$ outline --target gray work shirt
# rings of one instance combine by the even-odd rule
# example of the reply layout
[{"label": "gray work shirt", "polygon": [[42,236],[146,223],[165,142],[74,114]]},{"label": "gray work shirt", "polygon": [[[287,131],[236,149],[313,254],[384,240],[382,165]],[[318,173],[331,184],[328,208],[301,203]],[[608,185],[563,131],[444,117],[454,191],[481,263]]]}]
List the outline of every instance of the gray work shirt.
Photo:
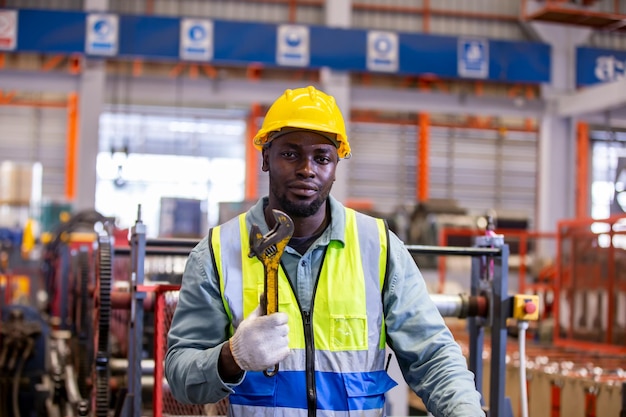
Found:
[{"label": "gray work shirt", "polygon": [[[430,296],[423,278],[414,260],[403,243],[394,233],[390,232],[388,270],[388,284],[383,297],[387,342],[394,352],[406,381],[435,417],[473,417],[484,416],[480,403],[480,394],[475,390],[473,374],[467,369],[466,360]],[[237,384],[224,383],[218,373],[218,361],[221,348],[228,338],[229,319],[223,305],[218,280],[215,274],[206,236],[190,253],[185,269],[177,306],[168,335],[168,346],[165,365],[165,373],[172,393],[180,402],[200,404],[214,403],[228,395]],[[344,244],[345,216],[344,208],[332,195],[329,199],[331,211],[331,221],[328,227],[303,255],[287,246],[282,262],[296,292],[296,296],[303,310],[310,309],[315,283],[321,266],[325,248],[332,239]],[[257,202],[249,211],[247,227],[257,224],[264,235],[268,230],[263,211],[266,197]]]}]

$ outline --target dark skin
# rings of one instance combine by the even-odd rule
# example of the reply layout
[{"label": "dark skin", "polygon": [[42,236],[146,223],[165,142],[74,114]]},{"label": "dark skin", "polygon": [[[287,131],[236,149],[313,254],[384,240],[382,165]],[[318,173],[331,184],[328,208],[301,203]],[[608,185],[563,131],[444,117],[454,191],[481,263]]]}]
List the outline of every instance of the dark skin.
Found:
[{"label": "dark skin", "polygon": [[[274,140],[263,149],[263,159],[262,170],[269,173],[269,202],[264,212],[266,221],[270,229],[274,226],[275,222],[271,209],[278,209],[289,215],[294,221],[294,237],[307,237],[322,231],[330,222],[328,199],[335,177],[336,170],[339,159],[335,145],[328,139],[321,135],[312,131],[303,130],[290,132]],[[232,355],[229,343],[225,343],[221,350],[218,368],[220,375],[225,382],[234,382],[240,379],[243,372],[236,363]]]}]

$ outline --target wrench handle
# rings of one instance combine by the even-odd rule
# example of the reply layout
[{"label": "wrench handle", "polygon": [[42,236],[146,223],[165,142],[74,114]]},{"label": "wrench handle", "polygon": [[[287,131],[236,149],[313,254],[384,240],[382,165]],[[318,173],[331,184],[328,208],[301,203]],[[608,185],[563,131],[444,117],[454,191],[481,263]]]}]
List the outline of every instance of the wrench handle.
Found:
[{"label": "wrench handle", "polygon": [[266,270],[265,278],[266,277],[264,285],[265,285],[266,307],[265,305],[266,314],[270,314],[278,312],[278,272],[277,268],[269,267]]},{"label": "wrench handle", "polygon": [[[265,270],[265,281],[264,286],[266,303],[265,304],[265,311],[267,315],[278,312],[278,273],[279,257],[268,264]],[[275,364],[273,369],[264,370],[263,372],[266,377],[273,377],[278,373],[279,365]]]}]

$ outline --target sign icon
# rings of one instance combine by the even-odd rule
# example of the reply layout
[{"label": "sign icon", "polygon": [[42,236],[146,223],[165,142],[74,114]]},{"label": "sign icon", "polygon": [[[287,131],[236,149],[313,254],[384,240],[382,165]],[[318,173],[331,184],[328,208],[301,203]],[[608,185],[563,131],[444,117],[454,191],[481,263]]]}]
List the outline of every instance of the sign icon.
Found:
[{"label": "sign icon", "polygon": [[214,44],[213,43],[213,22],[209,20],[189,19],[182,19],[180,27],[180,43],[179,54],[181,59],[201,61],[209,61],[213,59]]},{"label": "sign icon", "polygon": [[370,31],[367,35],[367,68],[372,71],[397,72],[399,63],[399,52],[398,35],[392,32]]},{"label": "sign icon", "polygon": [[15,50],[17,42],[17,11],[13,10],[0,10],[0,50],[8,51]]},{"label": "sign icon", "polygon": [[118,50],[118,34],[119,20],[117,15],[105,14],[88,14],[86,23],[87,27],[85,51],[87,54],[109,56],[117,54]]},{"label": "sign icon", "polygon": [[474,39],[460,38],[458,42],[458,55],[457,59],[458,75],[462,77],[473,78],[487,78],[489,71],[489,48],[488,41],[484,39]]},{"label": "sign icon", "polygon": [[305,26],[291,25],[279,25],[277,31],[277,51],[276,60],[279,65],[294,66],[304,67],[308,65],[310,60],[310,41],[309,28]]}]

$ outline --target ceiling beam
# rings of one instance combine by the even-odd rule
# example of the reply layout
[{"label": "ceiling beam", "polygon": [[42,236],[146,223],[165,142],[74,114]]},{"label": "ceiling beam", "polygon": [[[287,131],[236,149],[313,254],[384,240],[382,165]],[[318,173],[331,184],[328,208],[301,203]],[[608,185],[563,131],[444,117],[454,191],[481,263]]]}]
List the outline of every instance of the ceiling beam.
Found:
[{"label": "ceiling beam", "polygon": [[621,80],[589,86],[572,93],[562,95],[556,98],[556,115],[564,117],[581,117],[596,114],[601,114],[626,107],[626,78]]},{"label": "ceiling beam", "polygon": [[18,71],[2,70],[0,73],[0,89],[22,92],[40,92],[65,93],[76,92],[78,88],[79,76],[68,73],[60,72],[53,72],[43,73],[39,71]]},{"label": "ceiling beam", "polygon": [[[148,77],[130,77],[108,76],[107,81],[105,104],[143,104],[169,106],[183,105],[197,107],[248,107],[252,104],[270,105],[285,89],[302,86],[311,82],[285,80],[273,81],[233,79],[204,79]],[[421,112],[487,116],[538,117],[545,112],[545,104],[543,100],[466,94],[419,91],[415,89],[387,88],[360,86],[352,86],[351,91],[351,107],[357,110],[373,110],[406,113]],[[58,92],[63,93],[78,92],[80,75],[58,72],[47,73],[24,71],[1,71],[0,89],[24,92]]]}]

